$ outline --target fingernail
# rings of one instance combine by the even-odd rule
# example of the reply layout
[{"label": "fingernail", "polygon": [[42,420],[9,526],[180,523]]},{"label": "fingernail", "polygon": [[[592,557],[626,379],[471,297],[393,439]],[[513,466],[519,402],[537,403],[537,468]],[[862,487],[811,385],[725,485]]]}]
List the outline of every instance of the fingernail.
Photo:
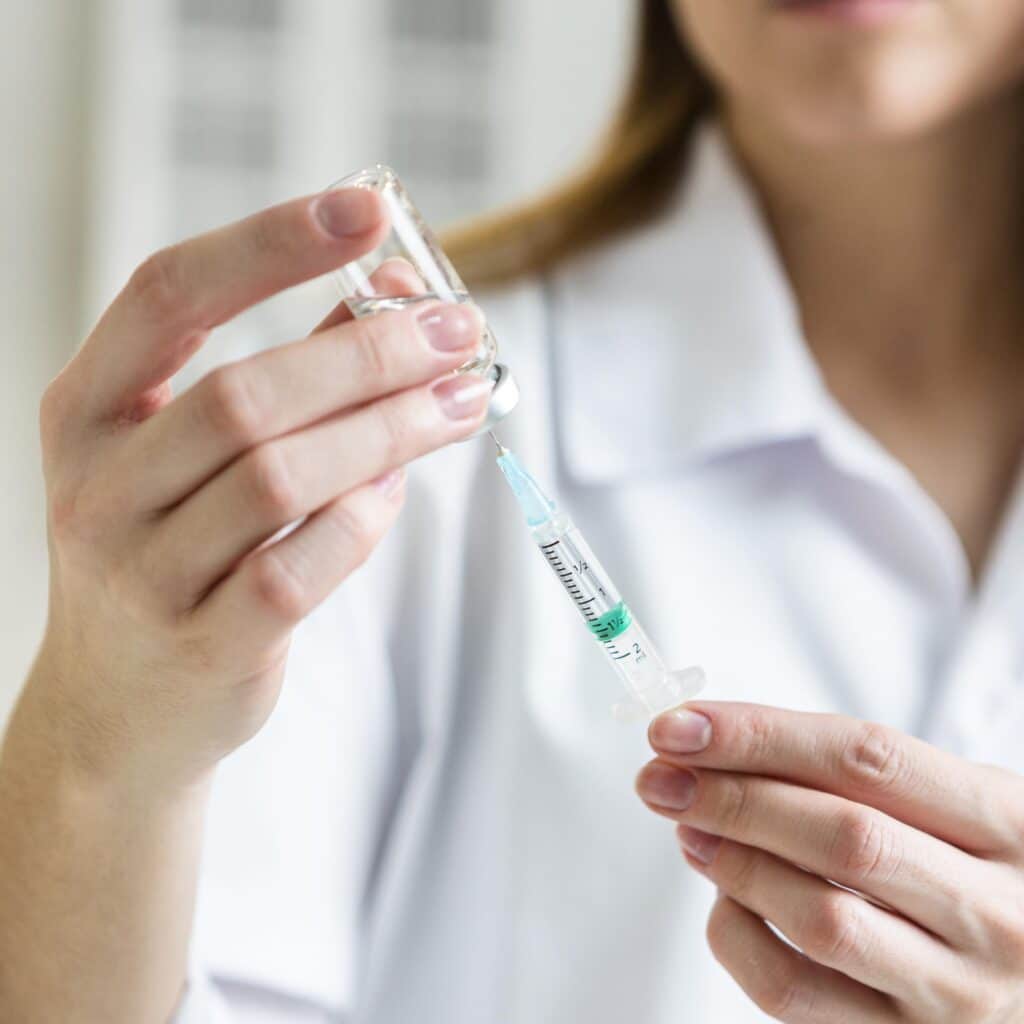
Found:
[{"label": "fingernail", "polygon": [[691,772],[677,769],[654,761],[642,770],[637,787],[642,797],[651,803],[672,810],[684,810],[689,807],[693,800],[696,783],[696,778]]},{"label": "fingernail", "polygon": [[394,496],[398,491],[404,480],[405,474],[404,468],[399,468],[391,471],[377,478],[373,481],[373,485],[379,492],[388,497]]},{"label": "fingernail", "polygon": [[494,383],[475,374],[467,374],[448,378],[435,385],[433,392],[445,416],[452,420],[466,420],[476,418],[486,409]]},{"label": "fingernail", "polygon": [[433,307],[422,312],[417,318],[419,325],[430,346],[439,351],[448,352],[467,347],[477,339],[482,325],[482,319],[476,308],[468,305],[443,305]]},{"label": "fingernail", "polygon": [[657,750],[675,754],[695,753],[705,749],[710,743],[712,736],[712,727],[710,719],[703,714],[684,708],[680,708],[661,714],[652,724],[650,730],[650,742]]},{"label": "fingernail", "polygon": [[327,233],[337,239],[362,234],[374,227],[379,218],[379,202],[370,190],[358,188],[331,190],[315,200],[314,211],[316,218]]},{"label": "fingernail", "polygon": [[677,827],[677,836],[681,848],[703,864],[710,864],[721,845],[722,838],[682,825]]}]

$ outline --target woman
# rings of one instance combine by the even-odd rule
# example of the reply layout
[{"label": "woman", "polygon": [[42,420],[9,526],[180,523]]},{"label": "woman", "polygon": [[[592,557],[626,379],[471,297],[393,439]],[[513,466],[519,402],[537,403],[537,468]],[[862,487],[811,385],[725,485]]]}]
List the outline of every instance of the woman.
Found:
[{"label": "woman", "polygon": [[[374,1022],[704,1021],[991,1022],[1024,1019],[1024,785],[1019,744],[1024,676],[1024,490],[1016,479],[1024,433],[1020,199],[1024,6],[1019,0],[646,0],[633,87],[600,159],[551,199],[452,240],[455,259],[495,288],[482,299],[526,396],[499,433],[572,510],[657,642],[677,665],[706,664],[714,696],[656,719],[642,770],[646,738],[609,720],[614,680],[526,538],[485,444],[448,445],[477,429],[487,397],[479,381],[431,386],[474,347],[477,315],[439,306],[353,323],[340,307],[308,338],[220,370],[175,398],[166,382],[218,323],[273,292],[371,250],[383,226],[376,200],[362,192],[303,198],[157,254],[139,269],[43,399],[42,424],[50,502],[53,601],[45,640],[7,732],[0,773],[0,1018],[13,1021]],[[300,528],[266,546],[281,526],[310,513]],[[659,819],[676,821],[685,862]]]}]

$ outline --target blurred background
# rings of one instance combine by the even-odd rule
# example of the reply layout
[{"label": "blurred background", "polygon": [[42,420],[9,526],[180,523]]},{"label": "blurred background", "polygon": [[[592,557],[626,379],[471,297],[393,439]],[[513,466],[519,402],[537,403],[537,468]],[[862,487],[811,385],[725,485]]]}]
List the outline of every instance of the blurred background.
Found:
[{"label": "blurred background", "polygon": [[[4,255],[0,294],[4,311],[0,487],[0,638],[0,722],[4,717],[34,654],[45,621],[46,571],[44,508],[36,426],[38,398],[139,262],[157,248],[287,198],[321,189],[342,175],[382,160],[396,167],[428,220],[438,225],[529,195],[572,167],[595,141],[624,74],[635,0],[175,0],[0,0],[0,128],[7,153],[0,209]],[[275,298],[221,329],[180,379],[183,387],[216,364],[305,333],[338,298],[324,277]]]}]

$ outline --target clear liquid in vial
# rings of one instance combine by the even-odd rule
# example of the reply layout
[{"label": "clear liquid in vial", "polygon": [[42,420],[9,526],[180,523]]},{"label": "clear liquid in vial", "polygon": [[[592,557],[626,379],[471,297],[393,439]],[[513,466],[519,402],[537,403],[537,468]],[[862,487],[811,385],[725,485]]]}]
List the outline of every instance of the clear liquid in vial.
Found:
[{"label": "clear liquid in vial", "polygon": [[[440,297],[434,293],[424,293],[416,296],[400,296],[396,297],[378,296],[367,297],[363,296],[349,297],[346,302],[355,317],[361,318],[370,316],[380,312],[404,309],[430,301],[435,301]],[[449,301],[460,303],[469,302],[469,295],[465,292],[453,292]]]},{"label": "clear liquid in vial", "polygon": [[[432,301],[437,301],[440,297],[435,293],[425,293],[420,295],[391,297],[379,296],[364,297],[360,296],[347,298],[346,302],[355,317],[362,318],[386,311],[401,310]],[[475,358],[460,367],[458,372],[483,371],[488,370],[494,362],[497,352],[497,345],[489,328],[485,326]],[[470,302],[470,296],[465,292],[453,292],[447,301],[459,303]]]}]

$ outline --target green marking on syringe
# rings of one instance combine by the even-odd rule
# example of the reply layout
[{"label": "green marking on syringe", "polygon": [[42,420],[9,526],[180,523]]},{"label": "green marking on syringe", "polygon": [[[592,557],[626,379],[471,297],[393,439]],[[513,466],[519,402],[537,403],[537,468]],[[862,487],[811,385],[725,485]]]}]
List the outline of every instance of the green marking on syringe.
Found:
[{"label": "green marking on syringe", "polygon": [[600,641],[605,642],[615,639],[629,628],[632,623],[631,613],[625,603],[621,602],[612,609],[597,619],[588,623],[588,627]]}]

